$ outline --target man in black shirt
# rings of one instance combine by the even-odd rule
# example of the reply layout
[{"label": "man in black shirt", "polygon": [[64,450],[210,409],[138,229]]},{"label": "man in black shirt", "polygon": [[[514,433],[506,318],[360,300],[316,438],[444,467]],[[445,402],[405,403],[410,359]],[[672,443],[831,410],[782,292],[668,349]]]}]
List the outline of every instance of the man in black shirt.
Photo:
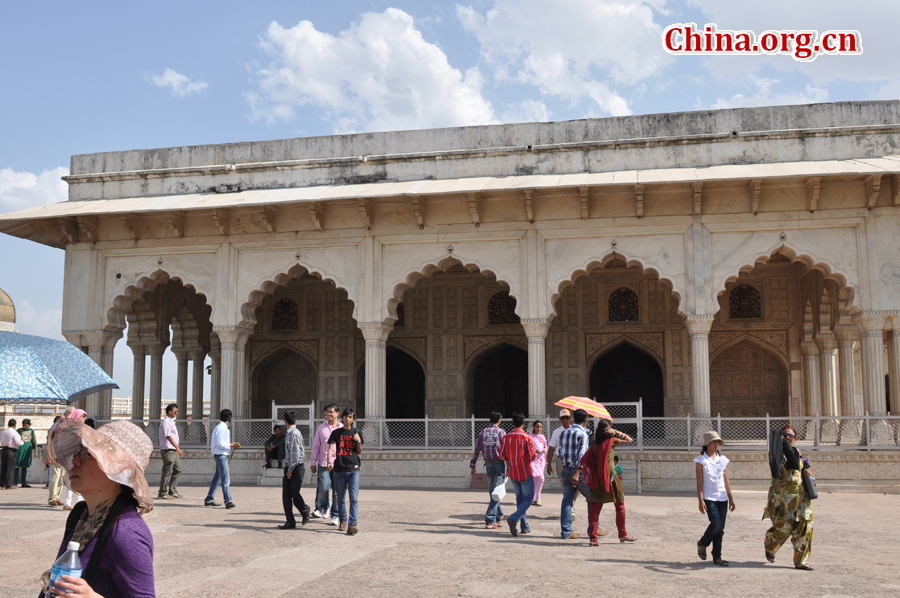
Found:
[{"label": "man in black shirt", "polygon": [[[332,483],[335,490],[339,517],[339,531],[346,529],[347,535],[355,535],[357,531],[358,495],[359,491],[359,472],[361,447],[364,442],[361,433],[353,425],[356,419],[355,411],[347,407],[342,413],[342,420],[343,426],[334,430],[329,439],[328,462],[332,464],[332,456],[334,456],[333,464],[328,466],[333,475]],[[349,496],[349,520],[345,506],[345,491]]]},{"label": "man in black shirt", "polygon": [[282,464],[285,454],[285,439],[283,433],[282,426],[276,425],[273,430],[273,433],[265,444],[266,468],[271,468],[271,460],[277,460],[279,468],[282,468]]}]

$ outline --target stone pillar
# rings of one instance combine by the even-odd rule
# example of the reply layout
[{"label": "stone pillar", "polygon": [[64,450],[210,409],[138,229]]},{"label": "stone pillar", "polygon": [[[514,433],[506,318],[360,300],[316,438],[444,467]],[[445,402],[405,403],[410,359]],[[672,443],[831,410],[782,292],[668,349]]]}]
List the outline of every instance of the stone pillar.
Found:
[{"label": "stone pillar", "polygon": [[836,372],[836,359],[837,343],[833,334],[829,333],[815,335],[815,342],[818,352],[821,401],[822,415],[829,416],[836,416],[840,414],[838,403],[837,386],[835,378]]},{"label": "stone pillar", "polygon": [[[104,344],[102,349],[101,368],[113,379],[114,365],[114,350],[115,342],[123,335],[119,334],[118,336],[111,339],[107,336],[104,340]],[[112,388],[99,393],[99,403],[95,418],[102,420],[110,420],[112,416]]]},{"label": "stone pillar", "polygon": [[145,392],[146,358],[145,347],[140,344],[129,344],[134,356],[132,398],[131,415],[132,421],[139,421],[143,420]]},{"label": "stone pillar", "polygon": [[245,349],[247,341],[252,333],[251,329],[235,326],[230,327],[215,327],[214,330],[219,338],[221,358],[221,372],[219,397],[220,409],[230,409],[234,413],[238,411],[242,403],[243,382],[245,365]]},{"label": "stone pillar", "polygon": [[175,355],[177,362],[176,391],[176,397],[175,402],[178,407],[180,416],[183,417],[187,415],[187,407],[188,365],[189,355],[183,350],[172,351]]},{"label": "stone pillar", "polygon": [[[99,416],[100,411],[101,397],[102,393],[99,392],[87,395],[84,409],[87,413],[89,418],[101,419]],[[88,348],[88,356],[98,365],[103,368],[103,347],[100,345],[90,345]]]},{"label": "stone pillar", "polygon": [[854,377],[853,342],[859,340],[860,335],[857,327],[850,325],[835,325],[833,330],[837,343],[839,377],[839,393],[840,415],[845,416],[858,415],[855,400]]},{"label": "stone pillar", "polygon": [[547,415],[546,387],[546,339],[550,326],[549,319],[522,319],[522,324],[528,339],[528,412],[525,416],[532,419]]},{"label": "stone pillar", "polygon": [[215,347],[210,353],[211,365],[210,398],[210,411],[209,418],[214,419],[218,418],[221,407],[220,395],[221,385],[221,352],[217,343]]},{"label": "stone pillar", "polygon": [[150,356],[150,377],[148,403],[148,416],[152,421],[161,419],[162,384],[163,368],[163,355],[166,349],[166,345],[161,343],[147,346],[147,352]]},{"label": "stone pillar", "polygon": [[806,394],[806,403],[807,411],[806,415],[810,416],[821,413],[820,384],[820,377],[818,369],[818,350],[814,341],[805,341],[801,343],[801,352],[804,357],[803,364],[804,379]]},{"label": "stone pillar", "polygon": [[386,373],[386,340],[393,329],[392,325],[379,322],[362,322],[358,325],[365,339],[365,412],[366,418],[383,418],[386,414],[386,399],[385,395]]},{"label": "stone pillar", "polygon": [[201,349],[191,354],[193,368],[191,398],[191,416],[194,421],[202,421],[204,417],[203,410],[203,399],[204,377],[205,373],[204,366],[205,354]]},{"label": "stone pillar", "polygon": [[709,346],[708,337],[714,318],[706,315],[686,316],[685,323],[686,327],[691,336],[693,396],[693,415],[697,417],[710,417],[711,411],[709,367]]},{"label": "stone pillar", "polygon": [[895,317],[894,322],[894,328],[889,336],[888,345],[888,371],[890,390],[890,413],[895,414],[900,413],[900,328],[896,327],[900,318]]},{"label": "stone pillar", "polygon": [[884,380],[883,353],[883,334],[884,316],[862,313],[853,318],[861,332],[861,340],[863,375],[863,394],[865,411],[871,415],[886,415],[886,402]]}]

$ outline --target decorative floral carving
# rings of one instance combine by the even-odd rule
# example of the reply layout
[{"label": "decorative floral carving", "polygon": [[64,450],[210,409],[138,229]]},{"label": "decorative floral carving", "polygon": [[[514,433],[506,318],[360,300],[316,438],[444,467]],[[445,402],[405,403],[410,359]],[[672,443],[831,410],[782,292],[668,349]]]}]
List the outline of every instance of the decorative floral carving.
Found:
[{"label": "decorative floral carving", "polygon": [[488,310],[488,323],[501,325],[506,324],[516,324],[520,323],[520,317],[515,313],[516,301],[514,298],[510,297],[508,291],[500,291],[492,296],[489,301]]},{"label": "decorative floral carving", "polygon": [[274,303],[272,310],[272,330],[295,330],[299,329],[299,308],[296,302],[292,298],[285,297]]},{"label": "decorative floral carving", "polygon": [[762,318],[761,305],[761,293],[755,286],[745,283],[734,286],[729,293],[729,319],[758,319]]},{"label": "decorative floral carving", "polygon": [[596,354],[604,348],[622,339],[629,341],[638,346],[651,352],[662,361],[663,359],[663,335],[660,333],[635,333],[618,332],[614,333],[586,334],[585,337],[587,362],[589,362]]},{"label": "decorative floral carving", "polygon": [[787,340],[786,333],[782,331],[712,331],[709,335],[709,354],[714,354],[719,347],[735,339],[742,337],[751,337],[756,338],[778,349],[783,355],[787,356]]},{"label": "decorative floral carving", "polygon": [[498,336],[493,335],[489,336],[474,335],[465,337],[464,346],[465,358],[467,361],[475,353],[484,347],[501,342],[505,342],[510,344],[527,350],[527,340],[525,336],[520,337]]},{"label": "decorative floral carving", "polygon": [[388,344],[399,347],[418,358],[423,363],[427,363],[426,358],[426,339],[422,337],[403,337],[391,335]]},{"label": "decorative floral carving", "polygon": [[610,322],[639,322],[639,300],[636,292],[626,287],[619,287],[611,293],[608,298],[608,313]]},{"label": "decorative floral carving", "polygon": [[255,363],[279,347],[288,346],[292,347],[309,358],[316,364],[318,361],[318,340],[312,340],[272,341],[258,341],[250,340],[250,351],[251,363]]}]

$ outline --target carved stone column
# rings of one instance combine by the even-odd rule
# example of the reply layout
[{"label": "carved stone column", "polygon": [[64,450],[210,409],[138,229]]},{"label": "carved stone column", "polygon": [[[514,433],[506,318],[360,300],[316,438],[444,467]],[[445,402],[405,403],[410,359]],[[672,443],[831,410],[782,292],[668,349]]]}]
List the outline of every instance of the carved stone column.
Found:
[{"label": "carved stone column", "polygon": [[[102,419],[99,416],[102,393],[99,392],[87,395],[84,409],[90,418]],[[103,346],[99,345],[90,345],[88,348],[88,357],[102,368],[103,364]]]},{"label": "carved stone column", "polygon": [[204,367],[205,353],[201,350],[196,350],[190,354],[192,362],[193,370],[191,396],[191,414],[193,420],[198,421],[203,419],[204,402],[203,399],[204,377],[205,372]]},{"label": "carved stone column", "polygon": [[137,343],[128,343],[134,356],[132,397],[131,416],[132,421],[143,421],[145,392],[146,388],[145,382],[146,368],[146,354],[144,345]]},{"label": "carved stone column", "polygon": [[885,415],[887,410],[884,381],[883,352],[883,336],[884,316],[864,313],[855,316],[854,320],[861,332],[861,340],[863,375],[863,394],[865,411],[872,415]]},{"label": "carved stone column", "polygon": [[221,385],[221,356],[220,347],[217,336],[213,334],[211,337],[211,347],[210,356],[211,362],[210,399],[210,411],[209,418],[214,419],[218,418],[221,407],[220,395]]},{"label": "carved stone column", "polygon": [[528,412],[525,416],[533,419],[539,416],[543,417],[547,414],[546,389],[546,339],[550,326],[549,319],[523,319],[521,322],[525,331],[528,341]]},{"label": "carved stone column", "polygon": [[815,335],[815,342],[818,352],[821,401],[822,415],[831,416],[839,415],[836,377],[836,359],[837,343],[833,334],[829,333]]},{"label": "carved stone column", "polygon": [[148,416],[152,421],[161,419],[162,384],[163,368],[163,356],[167,345],[160,343],[147,346],[147,352],[150,356],[150,377],[148,403]]},{"label": "carved stone column", "polygon": [[847,325],[835,325],[833,330],[837,343],[839,377],[839,391],[840,415],[845,416],[861,415],[857,412],[855,400],[854,377],[853,342],[860,340],[860,334],[857,326]]},{"label": "carved stone column", "polygon": [[900,328],[897,327],[900,322],[900,318],[894,317],[894,328],[891,333],[888,342],[888,372],[890,383],[890,413],[895,414],[900,413]]},{"label": "carved stone column", "polygon": [[806,405],[807,411],[806,415],[813,415],[821,413],[821,409],[820,377],[818,369],[818,350],[814,341],[805,341],[801,343],[801,353],[804,357],[803,364],[804,379],[806,394]]},{"label": "carved stone column", "polygon": [[221,364],[220,395],[220,409],[229,409],[233,412],[238,411],[243,400],[243,371],[245,367],[245,349],[247,341],[252,333],[251,329],[235,326],[229,327],[213,327],[220,341]]},{"label": "carved stone column", "polygon": [[365,412],[366,418],[383,418],[386,414],[386,398],[385,394],[386,374],[386,340],[393,329],[392,325],[379,322],[360,322],[358,325],[365,339]]},{"label": "carved stone column", "polygon": [[686,316],[685,323],[686,327],[691,336],[692,361],[693,401],[693,415],[700,417],[709,417],[711,413],[710,384],[709,373],[709,342],[708,335],[714,320],[712,316],[702,315]]},{"label": "carved stone column", "polygon": [[185,350],[180,349],[173,351],[177,361],[176,392],[176,397],[175,402],[178,406],[179,414],[183,418],[187,413],[187,391],[188,365],[189,355]]},{"label": "carved stone column", "polygon": [[[92,331],[62,332],[68,341],[72,344],[83,349],[87,346],[87,354],[106,374],[112,377],[113,371],[113,351],[116,343],[122,336],[122,332],[98,331]],[[89,417],[99,420],[110,420],[112,413],[112,389],[91,394],[75,403],[80,407],[84,408]]]}]

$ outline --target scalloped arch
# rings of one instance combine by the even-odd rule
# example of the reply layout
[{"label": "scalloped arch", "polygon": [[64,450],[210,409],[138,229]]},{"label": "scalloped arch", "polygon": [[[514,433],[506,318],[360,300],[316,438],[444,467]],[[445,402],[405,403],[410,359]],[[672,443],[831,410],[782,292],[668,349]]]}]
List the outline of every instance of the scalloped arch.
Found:
[{"label": "scalloped arch", "polygon": [[662,372],[665,373],[666,369],[663,357],[657,353],[654,349],[634,338],[624,335],[608,345],[600,348],[587,357],[585,370],[588,381],[590,378],[590,374],[593,368],[601,358],[613,350],[623,345],[628,345],[645,353],[655,361]]},{"label": "scalloped arch", "polygon": [[577,278],[588,275],[593,271],[599,268],[603,268],[613,260],[619,257],[624,258],[626,262],[626,267],[640,267],[644,273],[655,275],[660,281],[664,280],[671,285],[673,294],[678,302],[680,315],[685,313],[679,308],[682,304],[682,292],[673,279],[661,276],[659,267],[654,264],[645,263],[641,259],[633,257],[618,249],[611,249],[598,257],[593,257],[587,260],[581,265],[570,270],[567,275],[556,281],[551,287],[557,289],[551,294],[549,319],[556,317],[555,306],[564,289],[573,284]]},{"label": "scalloped arch", "polygon": [[465,357],[463,368],[467,377],[473,373],[487,353],[491,353],[500,346],[505,345],[520,349],[527,352],[527,342],[520,342],[514,338],[504,337],[478,348],[474,353]]},{"label": "scalloped arch", "polygon": [[408,290],[415,287],[418,281],[430,277],[435,273],[441,271],[447,271],[452,265],[459,265],[472,272],[479,272],[503,284],[508,291],[510,296],[516,299],[516,313],[521,317],[520,311],[522,304],[517,294],[508,281],[498,276],[495,268],[487,267],[477,260],[464,258],[454,253],[432,260],[426,261],[416,268],[412,268],[402,275],[399,280],[392,283],[392,295],[388,300],[388,317],[383,321],[392,324],[397,320],[396,306],[403,300],[403,294]]},{"label": "scalloped arch", "polygon": [[358,307],[356,298],[351,289],[336,277],[322,270],[299,261],[287,269],[280,268],[269,274],[260,277],[244,303],[240,306],[241,326],[253,328],[257,322],[255,311],[262,303],[264,297],[273,293],[280,286],[284,286],[292,279],[298,278],[306,274],[314,276],[326,282],[332,283],[337,288],[346,292],[353,305],[352,317],[356,319]]},{"label": "scalloped arch", "polygon": [[250,372],[251,377],[255,373],[256,369],[260,366],[274,354],[284,349],[290,350],[292,352],[303,357],[309,361],[318,375],[318,368],[317,361],[314,357],[297,347],[296,347],[286,342],[285,343],[281,343],[271,348],[264,353],[260,355],[252,362]]},{"label": "scalloped arch", "polygon": [[127,323],[126,315],[134,301],[142,297],[145,292],[153,290],[156,286],[169,280],[180,281],[187,288],[204,297],[209,306],[209,294],[194,280],[184,275],[174,273],[164,266],[160,265],[150,273],[144,273],[128,284],[112,301],[111,306],[107,309],[106,316],[107,323],[104,329],[108,331],[116,331],[120,332],[125,329]]},{"label": "scalloped arch", "polygon": [[790,370],[790,364],[787,356],[780,349],[764,340],[748,334],[742,335],[728,340],[718,347],[710,354],[709,359],[710,363],[720,354],[727,349],[744,342],[764,351],[777,362],[782,369],[782,375],[785,376]]},{"label": "scalloped arch", "polygon": [[852,315],[861,311],[860,307],[854,304],[857,294],[857,287],[850,282],[851,278],[848,273],[835,267],[833,263],[817,256],[811,252],[802,250],[786,241],[782,241],[773,245],[770,250],[759,252],[743,263],[737,269],[737,273],[728,275],[711,287],[714,289],[711,297],[712,305],[716,305],[718,298],[725,292],[727,284],[737,281],[741,273],[749,273],[758,265],[766,264],[774,254],[778,253],[788,258],[792,263],[800,262],[810,270],[816,270],[822,273],[825,279],[835,281],[842,289],[846,287],[850,292],[847,305],[848,312]]}]

